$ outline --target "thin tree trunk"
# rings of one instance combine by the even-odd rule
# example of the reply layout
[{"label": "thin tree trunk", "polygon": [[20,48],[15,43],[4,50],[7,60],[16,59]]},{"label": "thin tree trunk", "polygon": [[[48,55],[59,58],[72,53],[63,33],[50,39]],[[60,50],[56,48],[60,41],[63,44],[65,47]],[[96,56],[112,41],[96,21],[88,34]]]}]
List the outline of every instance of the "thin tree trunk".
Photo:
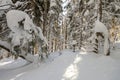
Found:
[{"label": "thin tree trunk", "polygon": [[44,9],[45,9],[43,13],[43,21],[44,19],[43,24],[43,34],[45,37],[46,33],[46,28],[47,16],[47,0],[44,0]]},{"label": "thin tree trunk", "polygon": [[67,49],[67,21],[65,19],[65,49]]},{"label": "thin tree trunk", "polygon": [[102,0],[99,0],[99,12],[100,18],[99,18],[101,22],[102,18]]}]

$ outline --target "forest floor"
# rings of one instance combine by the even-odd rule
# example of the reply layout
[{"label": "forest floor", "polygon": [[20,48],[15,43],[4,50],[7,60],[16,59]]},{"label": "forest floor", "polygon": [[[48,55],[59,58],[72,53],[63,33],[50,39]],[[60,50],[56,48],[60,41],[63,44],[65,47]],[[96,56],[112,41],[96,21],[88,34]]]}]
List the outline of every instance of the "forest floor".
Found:
[{"label": "forest floor", "polygon": [[10,58],[8,59],[4,59],[0,61],[0,80],[120,80],[120,43],[118,43],[116,44],[116,48],[115,50],[111,50],[111,54],[110,56],[106,56],[102,53],[98,54],[87,52],[78,51],[73,53],[71,50],[65,50],[60,52],[62,53],[60,56],[59,52],[55,52],[50,55],[49,58],[42,62],[38,65],[34,64],[27,64],[27,62],[21,59],[14,60]]}]

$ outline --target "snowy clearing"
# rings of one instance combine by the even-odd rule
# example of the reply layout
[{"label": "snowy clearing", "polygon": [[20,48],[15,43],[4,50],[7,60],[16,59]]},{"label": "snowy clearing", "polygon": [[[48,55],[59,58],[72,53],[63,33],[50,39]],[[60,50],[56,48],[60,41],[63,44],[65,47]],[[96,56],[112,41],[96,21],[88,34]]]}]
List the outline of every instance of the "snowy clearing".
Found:
[{"label": "snowy clearing", "polygon": [[[15,61],[11,59],[4,59],[1,61],[0,62],[0,76],[1,80],[119,80],[120,78],[119,73],[120,75],[120,57],[119,50],[120,52],[119,46],[117,46],[117,49],[112,51],[110,52],[112,52],[110,56],[105,56],[105,55],[101,53],[102,54],[98,54],[83,52],[77,52],[73,53],[72,51],[68,50],[66,50],[62,51],[62,55],[59,54],[59,52],[52,53],[47,60],[39,64],[39,66],[34,64],[30,64],[26,65],[27,62],[22,60],[22,59],[15,60]],[[116,44],[118,45],[120,44]]]}]

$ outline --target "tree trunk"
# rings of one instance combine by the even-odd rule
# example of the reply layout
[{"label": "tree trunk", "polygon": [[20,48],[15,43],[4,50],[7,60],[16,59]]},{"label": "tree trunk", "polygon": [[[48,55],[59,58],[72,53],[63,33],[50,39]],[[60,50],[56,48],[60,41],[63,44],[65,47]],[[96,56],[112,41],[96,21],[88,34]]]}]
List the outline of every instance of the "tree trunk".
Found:
[{"label": "tree trunk", "polygon": [[100,17],[99,19],[101,22],[102,18],[102,0],[99,0],[99,13]]}]

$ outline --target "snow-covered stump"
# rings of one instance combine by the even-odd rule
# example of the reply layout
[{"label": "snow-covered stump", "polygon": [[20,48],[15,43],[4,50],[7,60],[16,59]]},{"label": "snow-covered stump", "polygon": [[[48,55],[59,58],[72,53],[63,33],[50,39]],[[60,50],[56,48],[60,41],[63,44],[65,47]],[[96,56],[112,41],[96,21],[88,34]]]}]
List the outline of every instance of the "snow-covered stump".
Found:
[{"label": "snow-covered stump", "polygon": [[71,43],[71,44],[73,48],[73,52],[77,51],[76,50],[76,47],[77,41],[75,40],[74,39]]},{"label": "snow-covered stump", "polygon": [[103,39],[104,39],[104,54],[106,55],[110,55],[110,50],[109,39],[109,35],[108,30],[105,25],[98,20],[96,21],[95,22],[95,27],[93,29],[94,33],[93,34],[89,39],[91,42],[92,40],[92,42],[95,46],[93,52],[98,53],[99,51],[100,43],[101,41],[100,42],[100,38]]}]

